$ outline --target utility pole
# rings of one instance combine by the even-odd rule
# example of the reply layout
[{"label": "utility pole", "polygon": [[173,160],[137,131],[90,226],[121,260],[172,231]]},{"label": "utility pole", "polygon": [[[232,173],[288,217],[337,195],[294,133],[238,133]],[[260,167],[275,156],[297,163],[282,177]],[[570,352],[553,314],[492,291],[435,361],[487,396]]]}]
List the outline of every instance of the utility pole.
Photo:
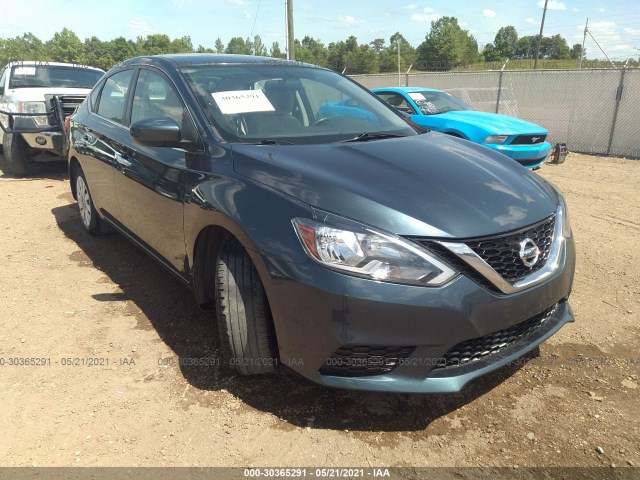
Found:
[{"label": "utility pole", "polygon": [[616,66],[614,62],[611,59],[600,45],[596,39],[593,35],[588,29],[587,32],[607,59],[611,64],[613,68],[616,68]]},{"label": "utility pole", "polygon": [[286,8],[287,30],[287,60],[295,60],[295,52],[294,48],[295,44],[294,28],[293,13],[293,0],[286,0]]},{"label": "utility pole", "polygon": [[545,18],[547,9],[548,1],[549,0],[545,0],[544,8],[543,13],[540,29],[539,38],[536,54],[534,64],[534,71],[537,67],[537,65],[541,47],[542,36],[543,32]]},{"label": "utility pole", "polygon": [[586,38],[588,31],[588,17],[585,24],[585,26],[583,40],[579,58],[578,67],[576,68],[581,69],[582,59],[584,55],[584,51]]},{"label": "utility pole", "polygon": [[397,53],[398,73],[398,86],[402,86],[401,83],[401,64],[400,45],[400,36],[398,36],[397,43]]}]

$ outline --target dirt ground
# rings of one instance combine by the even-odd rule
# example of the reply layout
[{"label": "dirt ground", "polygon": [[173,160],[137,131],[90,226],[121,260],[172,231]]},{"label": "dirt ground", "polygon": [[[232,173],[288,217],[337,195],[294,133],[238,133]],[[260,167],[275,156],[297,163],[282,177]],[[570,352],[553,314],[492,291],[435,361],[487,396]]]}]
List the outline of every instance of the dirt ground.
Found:
[{"label": "dirt ground", "polygon": [[[571,302],[577,319],[541,346],[539,353],[523,366],[504,369],[477,381],[457,395],[405,395],[337,391],[309,384],[285,372],[258,378],[230,377],[215,366],[188,365],[190,359],[215,358],[218,352],[213,314],[198,311],[190,294],[173,277],[117,234],[96,239],[83,232],[62,164],[48,166],[40,178],[16,179],[0,175],[0,400],[0,466],[482,466],[640,466],[640,240],[640,161],[571,154],[563,166],[544,166],[538,173],[556,183],[567,196],[578,252],[578,266]],[[30,365],[11,365],[22,358]]]}]

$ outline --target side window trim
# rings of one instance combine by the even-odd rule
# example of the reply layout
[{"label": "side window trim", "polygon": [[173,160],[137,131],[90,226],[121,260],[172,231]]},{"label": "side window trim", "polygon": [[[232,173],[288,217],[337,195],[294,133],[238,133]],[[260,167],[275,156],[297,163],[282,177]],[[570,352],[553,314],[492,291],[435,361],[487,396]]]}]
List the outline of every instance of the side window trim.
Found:
[{"label": "side window trim", "polygon": [[131,121],[131,117],[132,107],[135,95],[135,88],[137,88],[138,80],[140,74],[141,68],[136,66],[127,92],[128,97],[125,103],[125,110],[123,120],[123,124],[129,128]]},{"label": "side window trim", "polygon": [[135,66],[130,68],[125,68],[117,71],[102,80],[102,84],[100,88],[100,94],[98,95],[96,104],[92,111],[96,115],[102,119],[128,130],[129,127],[123,123],[117,122],[100,114],[98,111],[102,100],[104,89],[109,79],[120,73],[130,70],[133,71],[127,90],[124,109],[123,122],[126,122],[127,111],[127,107],[131,93],[131,89],[133,82],[138,78]]},{"label": "side window trim", "polygon": [[127,120],[130,123],[135,95],[135,90],[138,86],[138,79],[143,71],[148,71],[156,74],[163,78],[163,79],[172,90],[179,100],[186,115],[183,114],[183,118],[189,121],[189,126],[182,124],[181,129],[183,133],[190,129],[196,137],[199,143],[201,140],[201,133],[193,114],[192,109],[188,108],[188,102],[186,102],[180,90],[174,82],[163,70],[152,65],[146,65],[141,67],[137,67],[137,71],[134,80],[130,86],[129,93],[130,98],[127,105],[127,110],[126,114]]}]

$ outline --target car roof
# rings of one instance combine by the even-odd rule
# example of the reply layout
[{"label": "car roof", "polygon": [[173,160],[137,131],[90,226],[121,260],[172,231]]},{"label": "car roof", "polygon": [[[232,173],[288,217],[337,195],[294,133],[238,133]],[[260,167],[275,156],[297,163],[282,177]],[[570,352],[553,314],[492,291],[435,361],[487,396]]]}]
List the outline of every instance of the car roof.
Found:
[{"label": "car roof", "polygon": [[314,65],[301,62],[269,57],[260,56],[229,54],[211,54],[186,53],[182,54],[167,54],[137,57],[126,60],[117,66],[145,65],[166,66],[171,66],[175,68],[181,68],[187,66],[222,65],[237,65],[248,64],[288,66],[299,66],[321,68]]},{"label": "car roof", "polygon": [[10,68],[14,66],[57,66],[79,68],[95,70],[104,73],[104,70],[99,68],[87,65],[82,64],[68,63],[56,62],[31,60],[29,61],[13,61],[6,65],[6,67]]},{"label": "car roof", "polygon": [[374,93],[383,91],[401,93],[418,92],[422,91],[439,92],[445,92],[442,90],[437,89],[422,87],[387,87],[385,88],[381,88],[371,89]]}]

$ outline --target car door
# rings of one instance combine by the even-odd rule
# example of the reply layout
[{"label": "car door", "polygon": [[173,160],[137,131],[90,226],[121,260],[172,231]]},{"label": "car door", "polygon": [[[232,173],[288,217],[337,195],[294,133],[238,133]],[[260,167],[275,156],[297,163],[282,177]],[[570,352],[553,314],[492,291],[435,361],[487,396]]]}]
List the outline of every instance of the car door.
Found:
[{"label": "car door", "polygon": [[79,113],[74,119],[74,126],[71,139],[86,178],[95,206],[100,209],[102,215],[117,220],[121,215],[116,194],[114,178],[118,159],[122,154],[122,146],[129,136],[128,129],[125,125],[125,113],[134,72],[133,68],[114,73],[102,83],[96,99],[92,94],[87,105],[88,111]]},{"label": "car door", "polygon": [[[183,149],[141,145],[129,135],[123,143],[123,149],[118,161],[115,183],[121,212],[120,222],[149,248],[159,254],[172,266],[179,271],[184,271],[185,253],[183,226],[183,207],[187,152]],[[130,114],[130,123],[149,118],[170,117],[182,128],[184,121],[189,121],[184,105],[171,81],[159,71],[149,68],[142,68],[136,80]]]}]

